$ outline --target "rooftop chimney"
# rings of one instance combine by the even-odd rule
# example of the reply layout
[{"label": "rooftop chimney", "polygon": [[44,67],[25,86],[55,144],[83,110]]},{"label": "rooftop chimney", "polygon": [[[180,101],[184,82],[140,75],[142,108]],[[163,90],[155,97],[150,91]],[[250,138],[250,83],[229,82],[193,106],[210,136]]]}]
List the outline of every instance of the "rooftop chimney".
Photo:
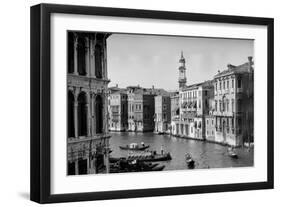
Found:
[{"label": "rooftop chimney", "polygon": [[250,56],[248,58],[248,64],[249,68],[248,66],[248,72],[251,72],[253,70],[252,66],[254,63],[253,62],[253,58],[254,57]]},{"label": "rooftop chimney", "polygon": [[254,57],[250,56],[248,58],[249,63],[252,65],[253,63],[253,58]]}]

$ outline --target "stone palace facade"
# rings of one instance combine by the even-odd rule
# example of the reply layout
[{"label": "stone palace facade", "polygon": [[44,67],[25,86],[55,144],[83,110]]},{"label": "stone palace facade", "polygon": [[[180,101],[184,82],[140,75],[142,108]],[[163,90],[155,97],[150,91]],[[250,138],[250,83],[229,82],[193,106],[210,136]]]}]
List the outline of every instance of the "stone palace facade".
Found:
[{"label": "stone palace facade", "polygon": [[106,39],[111,34],[103,33],[93,33],[71,32],[68,32],[68,51],[67,86],[67,97],[68,103],[67,108],[68,112],[67,115],[68,125],[67,130],[67,149],[68,171],[68,175],[88,174],[97,173],[109,173],[109,147],[108,120],[107,121],[108,113],[107,107],[108,95],[108,86],[109,80],[107,76],[106,43]]}]

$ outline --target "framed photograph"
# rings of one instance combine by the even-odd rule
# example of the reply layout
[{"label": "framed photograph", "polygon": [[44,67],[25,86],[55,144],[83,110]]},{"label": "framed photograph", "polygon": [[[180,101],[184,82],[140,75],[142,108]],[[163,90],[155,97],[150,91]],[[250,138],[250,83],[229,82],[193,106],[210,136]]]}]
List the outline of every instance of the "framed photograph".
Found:
[{"label": "framed photograph", "polygon": [[41,4],[31,7],[31,200],[41,203],[63,202],[201,193],[263,189],[273,188],[273,97],[274,93],[273,80],[273,19],[269,18],[187,13],[160,11],[63,5]]}]

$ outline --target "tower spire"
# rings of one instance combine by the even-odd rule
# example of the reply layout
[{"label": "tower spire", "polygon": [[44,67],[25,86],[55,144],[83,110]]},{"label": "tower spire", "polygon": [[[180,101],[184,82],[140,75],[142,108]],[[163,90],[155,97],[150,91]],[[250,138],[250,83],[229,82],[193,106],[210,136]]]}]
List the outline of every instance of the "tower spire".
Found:
[{"label": "tower spire", "polygon": [[179,84],[179,88],[181,88],[186,85],[186,70],[185,63],[185,59],[183,55],[183,51],[181,51],[181,56],[179,61],[180,65],[179,68],[179,78],[178,80]]}]

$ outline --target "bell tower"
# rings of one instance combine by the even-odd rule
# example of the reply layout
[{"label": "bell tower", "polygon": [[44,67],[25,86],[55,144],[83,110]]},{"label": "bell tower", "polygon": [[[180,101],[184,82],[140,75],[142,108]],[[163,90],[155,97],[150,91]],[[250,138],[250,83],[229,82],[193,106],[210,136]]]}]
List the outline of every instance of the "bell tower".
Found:
[{"label": "bell tower", "polygon": [[179,88],[181,88],[185,86],[186,84],[186,71],[185,62],[185,58],[183,56],[183,51],[181,51],[181,57],[179,61],[180,64],[179,69],[179,78],[178,80],[179,84]]}]

